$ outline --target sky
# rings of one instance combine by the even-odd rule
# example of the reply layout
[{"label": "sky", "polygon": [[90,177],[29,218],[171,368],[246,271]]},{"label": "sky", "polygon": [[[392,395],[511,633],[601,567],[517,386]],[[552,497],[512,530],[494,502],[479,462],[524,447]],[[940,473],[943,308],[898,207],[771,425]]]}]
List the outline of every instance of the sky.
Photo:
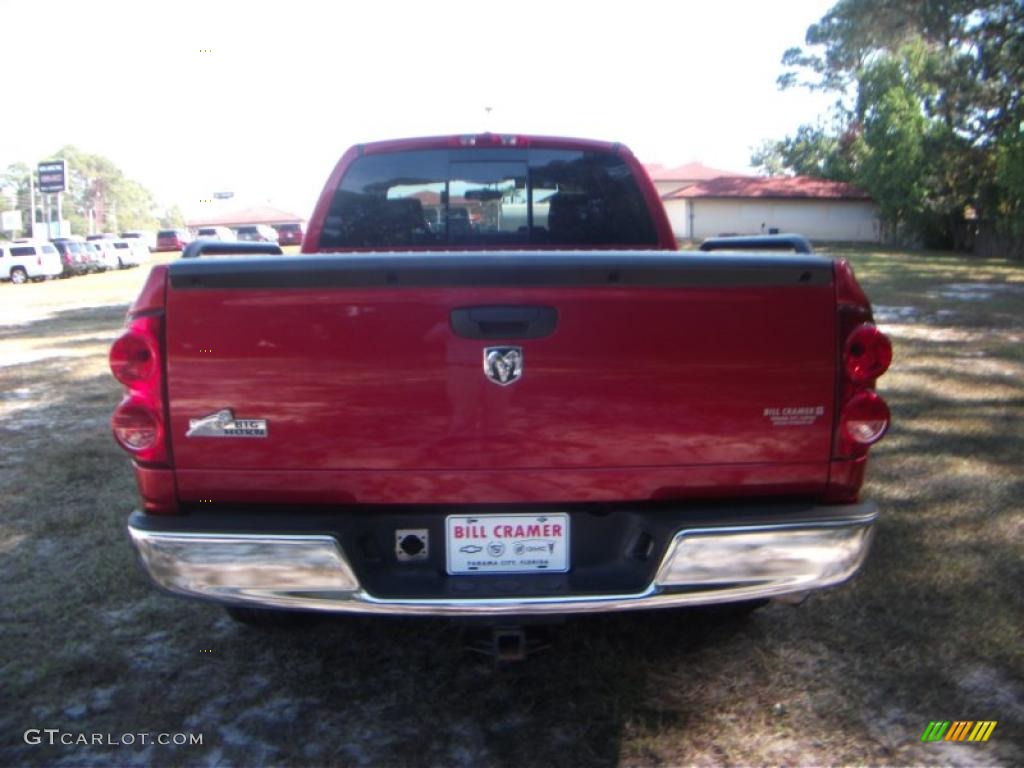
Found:
[{"label": "sky", "polygon": [[[529,0],[305,2],[138,0],[132,2],[0,0],[6,120],[0,128],[0,168],[18,160],[33,165],[67,144],[110,157],[127,175],[151,190],[161,205],[178,204],[188,217],[210,213],[212,192],[234,191],[234,203],[270,203],[307,217],[337,157],[353,143],[398,137],[483,132],[572,136],[625,142],[642,161],[674,165],[696,160],[727,171],[748,172],[751,148],[825,115],[832,97],[776,87],[783,50],[802,43],[807,27],[822,17],[835,0],[634,0],[622,1]],[[14,111],[31,119],[10,119]]]}]

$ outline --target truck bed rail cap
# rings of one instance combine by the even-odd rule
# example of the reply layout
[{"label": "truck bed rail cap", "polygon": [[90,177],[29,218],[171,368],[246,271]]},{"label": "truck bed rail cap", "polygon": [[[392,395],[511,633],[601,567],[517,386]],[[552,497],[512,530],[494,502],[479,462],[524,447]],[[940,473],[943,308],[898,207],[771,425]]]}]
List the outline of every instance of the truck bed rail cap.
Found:
[{"label": "truck bed rail cap", "polygon": [[278,257],[209,259],[180,261],[170,266],[170,283],[175,290],[349,287],[550,286],[585,286],[604,285],[721,287],[742,286],[824,286],[832,283],[832,261],[824,257],[802,254],[713,254],[693,252],[613,251],[535,252],[510,252],[445,252],[320,254]]}]

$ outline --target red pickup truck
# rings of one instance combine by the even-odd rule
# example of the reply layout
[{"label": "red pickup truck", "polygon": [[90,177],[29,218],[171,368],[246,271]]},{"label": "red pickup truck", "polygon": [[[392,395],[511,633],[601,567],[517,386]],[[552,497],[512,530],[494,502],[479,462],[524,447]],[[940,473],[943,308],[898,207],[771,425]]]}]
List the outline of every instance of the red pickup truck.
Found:
[{"label": "red pickup truck", "polygon": [[326,183],[298,255],[282,255],[273,244],[196,243],[175,264],[154,267],[109,358],[126,396],[113,415],[114,437],[131,456],[142,501],[128,528],[143,565],[157,584],[172,592],[222,602],[244,620],[278,616],[265,609],[511,617],[742,602],[799,595],[846,580],[860,567],[867,553],[878,508],[858,498],[869,448],[888,428],[889,411],[872,388],[891,360],[890,342],[873,324],[870,305],[846,262],[809,254],[679,252],[655,189],[632,154],[622,144],[486,134],[365,144],[346,152]]}]

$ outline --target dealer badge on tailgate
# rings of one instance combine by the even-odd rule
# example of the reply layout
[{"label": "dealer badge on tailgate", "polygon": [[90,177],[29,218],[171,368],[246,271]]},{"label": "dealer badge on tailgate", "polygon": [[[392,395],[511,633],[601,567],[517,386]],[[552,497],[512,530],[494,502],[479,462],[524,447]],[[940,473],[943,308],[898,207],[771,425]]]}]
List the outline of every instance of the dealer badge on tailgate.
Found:
[{"label": "dealer badge on tailgate", "polygon": [[449,574],[564,572],[569,570],[569,516],[563,512],[539,515],[502,515],[450,516],[446,519],[447,569]]}]

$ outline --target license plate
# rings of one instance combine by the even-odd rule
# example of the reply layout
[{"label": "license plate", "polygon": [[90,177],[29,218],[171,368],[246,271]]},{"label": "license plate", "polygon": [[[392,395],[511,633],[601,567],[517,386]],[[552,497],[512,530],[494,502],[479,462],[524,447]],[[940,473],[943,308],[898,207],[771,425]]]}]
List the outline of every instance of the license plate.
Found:
[{"label": "license plate", "polygon": [[447,568],[448,574],[566,572],[569,568],[568,548],[569,544],[569,515],[563,512],[537,515],[526,514],[506,515],[451,516],[446,519]]}]

